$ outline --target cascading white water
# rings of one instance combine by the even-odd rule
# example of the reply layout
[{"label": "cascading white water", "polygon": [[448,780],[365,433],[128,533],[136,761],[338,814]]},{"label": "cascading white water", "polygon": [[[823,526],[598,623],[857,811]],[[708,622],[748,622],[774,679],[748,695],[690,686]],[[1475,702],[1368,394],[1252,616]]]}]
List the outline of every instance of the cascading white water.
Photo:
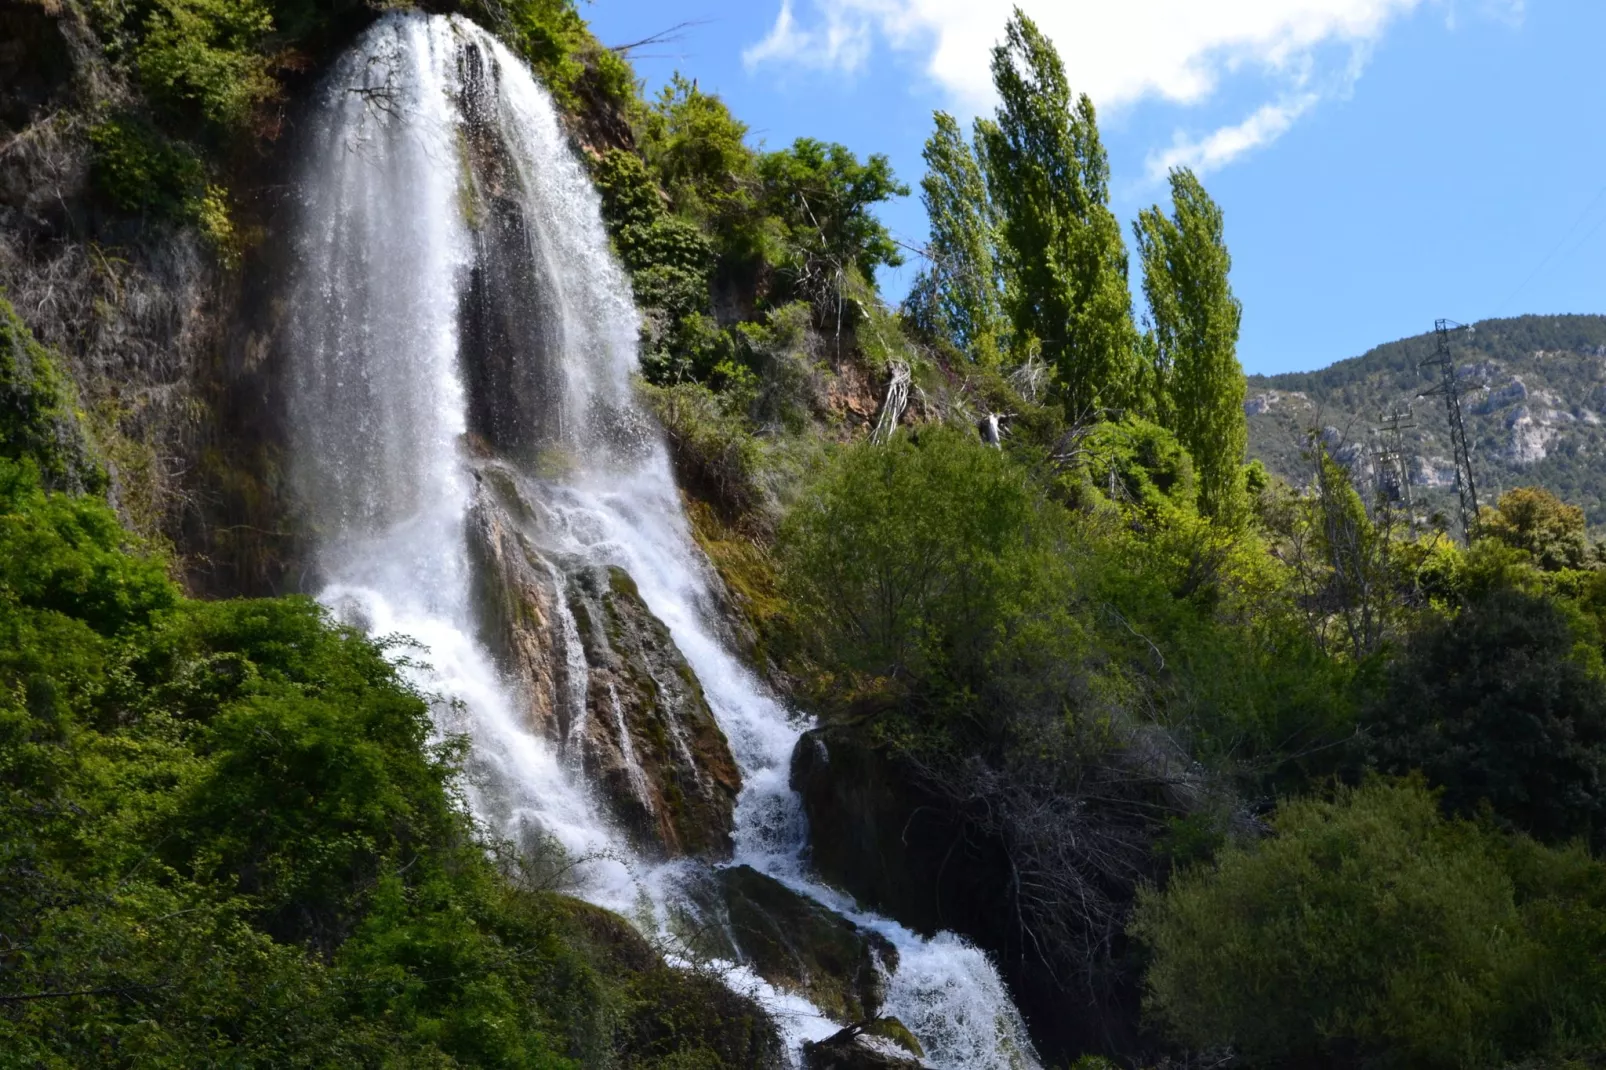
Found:
[{"label": "cascading white water", "polygon": [[[394,13],[380,20],[330,73],[315,113],[300,190],[294,282],[289,293],[293,476],[314,533],[324,602],[377,635],[405,634],[427,649],[411,672],[437,702],[441,731],[466,733],[471,739],[469,802],[493,833],[520,841],[537,829],[584,862],[579,893],[650,928],[668,924],[688,862],[650,865],[632,854],[572,760],[521,722],[512,689],[478,639],[465,527],[475,492],[466,440],[478,409],[463,357],[464,307],[488,301],[484,250],[477,251],[467,157],[491,130],[500,198],[513,206],[497,236],[519,253],[494,269],[530,294],[534,317],[482,315],[507,352],[555,354],[556,379],[510,358],[494,374],[536,386],[527,410],[478,417],[513,453],[561,450],[567,459],[561,479],[525,473],[548,551],[557,558],[623,567],[697,675],[743,776],[735,824],[736,858],[891,939],[901,955],[885,1006],[919,1037],[937,1068],[1035,1067],[1019,1018],[987,957],[956,937],[922,938],[814,882],[799,860],[809,830],[787,780],[790,756],[802,729],[723,644],[711,620],[707,569],[690,536],[664,447],[631,396],[638,325],[628,283],[610,254],[594,190],[568,145],[549,97],[524,66],[485,31],[454,17]],[[782,995],[735,966],[730,977],[757,990],[794,1044],[836,1030],[800,998]],[[579,645],[560,598],[560,642],[572,663]],[[576,718],[586,714],[571,671],[568,701]]]}]

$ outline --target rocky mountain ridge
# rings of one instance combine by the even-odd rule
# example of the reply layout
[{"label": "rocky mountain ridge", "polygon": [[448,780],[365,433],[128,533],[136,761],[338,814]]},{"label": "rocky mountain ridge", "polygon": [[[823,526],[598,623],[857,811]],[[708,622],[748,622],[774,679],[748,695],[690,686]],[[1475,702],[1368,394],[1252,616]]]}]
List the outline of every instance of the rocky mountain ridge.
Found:
[{"label": "rocky mountain ridge", "polygon": [[[1606,315],[1531,316],[1483,321],[1450,334],[1480,501],[1490,505],[1502,490],[1528,485],[1543,486],[1584,509],[1594,529],[1606,524],[1606,339]],[[1250,455],[1297,486],[1310,479],[1305,445],[1312,431],[1368,488],[1377,481],[1377,430],[1386,415],[1410,412],[1400,436],[1415,503],[1422,515],[1453,512],[1454,465],[1445,406],[1435,370],[1421,366],[1436,355],[1436,338],[1432,332],[1390,343],[1318,371],[1249,377],[1246,411],[1250,429]]]}]

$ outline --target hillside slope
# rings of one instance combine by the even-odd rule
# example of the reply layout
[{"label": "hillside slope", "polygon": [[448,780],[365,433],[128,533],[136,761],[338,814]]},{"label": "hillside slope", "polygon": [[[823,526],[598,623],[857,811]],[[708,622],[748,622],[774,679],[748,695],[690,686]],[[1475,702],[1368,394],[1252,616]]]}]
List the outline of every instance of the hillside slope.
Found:
[{"label": "hillside slope", "polygon": [[[1452,351],[1464,389],[1463,409],[1473,444],[1473,462],[1481,502],[1491,504],[1500,491],[1521,485],[1541,485],[1585,509],[1592,528],[1606,524],[1606,430],[1606,315],[1525,316],[1478,322],[1471,332],[1455,332]],[[1301,484],[1309,478],[1302,447],[1309,429],[1320,429],[1329,446],[1365,483],[1373,479],[1373,431],[1383,413],[1411,408],[1416,426],[1403,435],[1412,476],[1413,498],[1427,512],[1452,512],[1454,471],[1444,403],[1440,396],[1418,397],[1437,384],[1436,371],[1419,366],[1434,355],[1435,339],[1431,332],[1383,345],[1320,371],[1249,377],[1248,402],[1251,455],[1288,480]]]}]

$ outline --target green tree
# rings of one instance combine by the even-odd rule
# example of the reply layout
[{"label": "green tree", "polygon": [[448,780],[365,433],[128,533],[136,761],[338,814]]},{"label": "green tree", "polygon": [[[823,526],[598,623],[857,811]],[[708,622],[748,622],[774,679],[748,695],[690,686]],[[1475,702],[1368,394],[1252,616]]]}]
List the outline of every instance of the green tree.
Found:
[{"label": "green tree", "polygon": [[929,170],[921,182],[923,203],[930,223],[929,254],[932,264],[913,285],[910,302],[917,323],[931,334],[948,339],[978,363],[995,364],[1006,334],[1001,283],[995,258],[996,234],[985,178],[975,155],[952,116],[938,110],[934,116],[936,129],[926,143],[923,155]]},{"label": "green tree", "polygon": [[890,197],[908,195],[909,189],[897,181],[886,156],[874,153],[862,164],[847,147],[801,137],[789,148],[763,156],[758,167],[763,184],[764,209],[780,223],[785,248],[783,256],[801,292],[812,297],[837,291],[846,272],[853,270],[871,282],[878,265],[897,266],[903,262],[896,243],[870,209]]},{"label": "green tree", "polygon": [[1461,813],[1475,813],[1483,805],[1539,839],[1554,842],[1581,835],[1601,844],[1606,833],[1606,690],[1577,616],[1555,598],[1503,584],[1476,597],[1456,615],[1436,619],[1411,637],[1403,657],[1391,668],[1387,690],[1368,717],[1369,755],[1385,771],[1419,770],[1444,791],[1444,805]]},{"label": "green tree", "polygon": [[676,74],[646,111],[641,142],[643,154],[666,191],[675,210],[713,230],[723,250],[741,255],[752,252],[751,224],[758,185],[757,170],[758,154],[746,145],[747,126],[736,119],[718,96],[702,92],[696,83]]},{"label": "green tree", "polygon": [[1589,556],[1586,534],[1586,519],[1582,509],[1568,504],[1549,491],[1538,487],[1519,487],[1503,493],[1493,509],[1485,509],[1480,519],[1479,534],[1528,553],[1540,568],[1549,571],[1584,568]]},{"label": "green tree", "polygon": [[1017,348],[1036,340],[1058,377],[1063,403],[1073,419],[1091,415],[1101,408],[1129,405],[1135,396],[1137,338],[1127,283],[1128,259],[1119,224],[1108,208],[1109,165],[1098,132],[1093,104],[1084,94],[1073,101],[1060,57],[1036,25],[1017,8],[1007,26],[1005,42],[993,49],[992,70],[1000,101],[995,120],[978,123],[978,138],[989,191],[998,214],[1004,270],[1010,281],[1007,302]]},{"label": "green tree", "polygon": [[1158,206],[1142,211],[1133,229],[1143,268],[1143,286],[1152,319],[1150,402],[1161,423],[1173,429],[1194,460],[1199,480],[1200,509],[1217,517],[1232,512],[1241,497],[1242,466],[1247,446],[1247,424],[1243,406],[1247,384],[1236,354],[1242,306],[1233,295],[1228,277],[1232,263],[1224,242],[1222,212],[1189,169],[1176,169],[1170,174],[1173,214],[1168,218]]},{"label": "green tree", "polygon": [[863,444],[846,449],[790,512],[780,533],[784,586],[822,641],[827,663],[836,670],[902,679],[918,686],[942,679],[959,691],[999,686],[998,674],[1021,654],[1034,651],[1053,661],[1056,642],[1068,634],[1057,617],[1070,602],[1071,576],[1063,547],[1065,510],[1044,498],[1025,471],[1000,451],[988,449],[968,435],[936,428],[923,430],[917,442],[900,435],[881,447]]}]

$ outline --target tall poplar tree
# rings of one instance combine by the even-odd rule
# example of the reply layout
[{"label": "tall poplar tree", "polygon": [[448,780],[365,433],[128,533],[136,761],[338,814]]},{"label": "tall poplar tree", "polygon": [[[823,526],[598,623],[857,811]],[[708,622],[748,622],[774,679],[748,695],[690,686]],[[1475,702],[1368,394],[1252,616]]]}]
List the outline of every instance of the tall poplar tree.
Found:
[{"label": "tall poplar tree", "polygon": [[1159,422],[1172,429],[1193,458],[1198,478],[1201,510],[1220,516],[1238,496],[1248,436],[1244,407],[1246,380],[1236,355],[1242,306],[1232,293],[1229,278],[1231,259],[1224,242],[1222,212],[1191,171],[1184,168],[1170,172],[1173,213],[1168,218],[1158,205],[1141,212],[1133,228],[1143,268],[1143,287],[1153,327],[1146,349],[1153,363],[1146,386]]},{"label": "tall poplar tree", "polygon": [[992,73],[1000,99],[995,121],[977,123],[978,139],[989,192],[999,220],[1000,252],[1010,284],[1005,297],[1017,347],[1036,339],[1045,357],[1056,370],[1064,404],[1072,418],[1131,403],[1137,378],[1137,340],[1127,282],[1128,261],[1120,226],[1108,208],[1109,164],[1098,133],[1093,105],[1085,94],[1073,100],[1060,56],[1034,23],[1017,8],[1006,28],[1006,40],[993,50]]},{"label": "tall poplar tree", "polygon": [[919,325],[934,334],[944,336],[978,363],[996,363],[1006,332],[1000,280],[995,254],[996,234],[986,182],[976,157],[954,117],[938,110],[934,115],[936,129],[927,142],[923,154],[928,170],[920,185],[930,227],[929,253],[932,265],[916,280],[909,303]]}]

